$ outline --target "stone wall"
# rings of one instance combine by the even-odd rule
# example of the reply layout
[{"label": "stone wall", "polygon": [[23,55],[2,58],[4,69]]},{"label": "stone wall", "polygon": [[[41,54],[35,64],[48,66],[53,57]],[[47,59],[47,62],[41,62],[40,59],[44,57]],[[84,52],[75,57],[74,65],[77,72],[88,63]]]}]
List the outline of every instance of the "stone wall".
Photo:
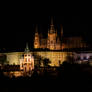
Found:
[{"label": "stone wall", "polygon": [[[45,51],[47,52],[42,51],[39,51],[35,52],[29,52],[32,53],[33,55],[40,56],[42,59],[46,59],[45,58],[50,60],[51,62],[51,64],[49,65],[54,66],[60,66],[58,65],[63,63],[62,62],[66,60],[67,55],[72,54],[71,52],[65,52],[51,51]],[[9,64],[12,65],[12,64],[19,65],[20,63],[20,57],[25,53],[23,52],[12,52],[10,53],[5,53],[7,57],[7,61],[9,61]],[[35,58],[35,60],[36,60],[36,59]]]}]

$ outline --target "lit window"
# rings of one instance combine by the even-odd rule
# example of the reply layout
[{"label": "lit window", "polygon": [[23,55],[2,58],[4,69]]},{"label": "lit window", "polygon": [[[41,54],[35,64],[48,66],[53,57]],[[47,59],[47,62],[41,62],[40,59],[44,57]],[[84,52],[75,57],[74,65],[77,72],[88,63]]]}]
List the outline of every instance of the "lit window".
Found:
[{"label": "lit window", "polygon": [[25,57],[27,56],[26,54]]},{"label": "lit window", "polygon": [[27,62],[27,58],[26,57],[25,62]]},{"label": "lit window", "polygon": [[30,58],[29,57],[28,62],[30,62]]},{"label": "lit window", "polygon": [[29,54],[28,56],[30,56]]}]

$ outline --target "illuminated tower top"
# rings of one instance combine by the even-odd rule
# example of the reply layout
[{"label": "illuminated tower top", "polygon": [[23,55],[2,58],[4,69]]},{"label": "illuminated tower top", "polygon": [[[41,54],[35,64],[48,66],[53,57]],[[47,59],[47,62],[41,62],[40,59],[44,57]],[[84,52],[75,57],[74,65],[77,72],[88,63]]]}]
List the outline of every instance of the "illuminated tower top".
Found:
[{"label": "illuminated tower top", "polygon": [[34,44],[34,48],[37,49],[40,47],[40,41],[38,31],[37,25],[35,31]]},{"label": "illuminated tower top", "polygon": [[35,29],[35,33],[38,33],[38,26],[36,25]]},{"label": "illuminated tower top", "polygon": [[55,31],[53,21],[53,17],[51,17],[51,22],[50,29],[49,33],[55,33]]},{"label": "illuminated tower top", "polygon": [[61,24],[61,38],[63,35],[63,26]]},{"label": "illuminated tower top", "polygon": [[26,43],[25,53],[26,51],[28,53],[30,51],[28,45],[28,43]]}]

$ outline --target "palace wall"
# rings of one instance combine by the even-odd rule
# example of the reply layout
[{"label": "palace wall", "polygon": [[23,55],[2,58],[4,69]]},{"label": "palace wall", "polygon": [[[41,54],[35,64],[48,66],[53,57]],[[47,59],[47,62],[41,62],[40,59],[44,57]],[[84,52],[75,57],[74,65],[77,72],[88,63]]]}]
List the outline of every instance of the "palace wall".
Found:
[{"label": "palace wall", "polygon": [[[59,64],[62,64],[64,60],[65,62],[67,55],[70,55],[68,54],[72,55],[72,52],[66,52],[52,51],[45,51],[47,52],[43,51],[38,51],[36,52],[29,52],[34,55],[39,56],[44,60],[45,59],[49,59],[50,62],[51,60],[51,64],[49,65],[54,66],[59,66]],[[20,60],[21,56],[25,53],[23,52],[13,52],[9,53],[3,53],[6,54],[7,58],[6,62],[7,61],[8,61],[10,65],[15,64],[15,65],[19,65],[20,64]],[[34,60],[35,63],[37,59],[35,59],[35,57],[34,58],[35,62]]]},{"label": "palace wall", "polygon": [[19,65],[21,63],[19,62],[21,55],[24,53],[22,52],[23,53],[17,52],[12,52],[8,53],[5,53],[7,57],[7,59],[6,61],[8,61],[10,65],[14,65],[12,64],[16,65]]},{"label": "palace wall", "polygon": [[[51,62],[51,64],[49,65],[54,66],[59,66],[59,61],[61,65],[63,62],[64,61],[65,61],[68,54],[67,52],[56,52],[50,51],[52,52],[36,52],[34,53],[40,56],[44,59],[46,58],[50,60]],[[69,52],[70,54],[72,53],[70,52]]]}]

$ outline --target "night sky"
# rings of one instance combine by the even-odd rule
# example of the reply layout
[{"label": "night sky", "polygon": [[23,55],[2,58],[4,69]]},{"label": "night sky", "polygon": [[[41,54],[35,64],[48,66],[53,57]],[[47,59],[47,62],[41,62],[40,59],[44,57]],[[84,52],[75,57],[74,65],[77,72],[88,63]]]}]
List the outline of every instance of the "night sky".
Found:
[{"label": "night sky", "polygon": [[[35,26],[38,25],[39,32],[44,34],[47,33],[50,23],[50,20],[51,16],[38,15],[32,16],[34,15],[20,14],[5,14],[1,16],[3,17],[1,19],[0,23],[1,21],[0,34],[0,47],[1,49],[4,48],[9,50],[14,49],[24,49],[25,47],[26,42],[28,42],[30,47],[31,48],[32,48],[33,42],[33,38],[35,30]],[[92,43],[91,38],[92,30],[91,23],[90,23],[92,19],[91,17],[87,16],[55,16],[54,14],[54,20],[55,28],[57,28],[59,33],[60,29],[60,25],[62,24],[63,25],[64,35],[65,36],[83,36],[87,42]]]}]

